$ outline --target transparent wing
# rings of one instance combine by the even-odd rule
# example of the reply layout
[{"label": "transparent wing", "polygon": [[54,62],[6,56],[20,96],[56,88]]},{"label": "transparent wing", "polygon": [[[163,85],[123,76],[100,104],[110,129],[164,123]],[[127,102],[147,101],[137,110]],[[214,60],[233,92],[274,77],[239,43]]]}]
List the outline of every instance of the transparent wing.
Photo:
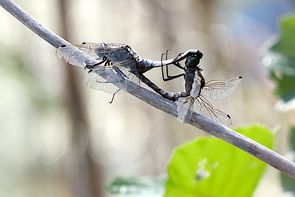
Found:
[{"label": "transparent wing", "polygon": [[68,63],[76,66],[85,67],[86,65],[87,60],[89,57],[88,55],[82,54],[81,55],[80,50],[75,47],[71,45],[66,45],[68,46],[63,45],[57,49],[57,56],[60,58],[64,58],[64,60]]},{"label": "transparent wing", "polygon": [[124,67],[132,69],[136,69],[136,65],[138,57],[138,56],[129,46],[124,44],[111,43],[105,44],[107,43],[99,43],[83,42],[83,43],[79,45],[74,45],[78,48],[87,54],[98,60],[101,60],[105,57],[109,60],[111,61],[112,65],[116,65],[118,67]]},{"label": "transparent wing", "polygon": [[177,108],[177,114],[178,112],[177,118],[179,121],[183,123],[187,117],[191,112],[192,107],[194,102],[193,97],[187,97],[183,98],[179,98],[176,102]]},{"label": "transparent wing", "polygon": [[111,61],[111,65],[107,65],[103,64],[97,66],[101,68],[93,69],[101,73],[109,69],[113,69],[115,74],[110,76],[108,80],[106,80],[101,77],[94,72],[89,73],[87,78],[84,82],[86,86],[99,90],[109,93],[113,93],[117,91],[118,87],[112,83],[126,83],[121,85],[123,90],[127,88],[127,82],[117,81],[116,74],[122,75],[122,77],[139,85],[141,80],[138,77],[138,73],[136,65],[136,61],[133,57],[128,48],[125,47],[127,45],[117,44],[93,43],[85,42],[80,45],[74,45],[84,52],[97,60],[101,60],[105,57]]},{"label": "transparent wing", "polygon": [[[116,68],[115,70],[112,66],[112,68],[105,68],[108,69],[113,69],[117,72],[114,72],[113,76],[111,75],[108,80],[105,79],[98,75],[95,71],[88,73],[85,80],[84,79],[84,84],[88,87],[108,93],[112,94],[116,92],[119,88],[113,83],[121,83],[121,90],[126,90],[128,87],[128,81],[131,81],[135,83],[140,84],[140,81],[138,77],[127,69],[123,69],[123,70]],[[118,80],[116,76],[118,73],[123,78],[128,80]],[[123,91],[118,92],[122,94]]]},{"label": "transparent wing", "polygon": [[194,81],[192,85],[192,90],[191,88],[190,95],[193,97],[198,97],[200,92],[201,86],[201,80],[199,76],[197,75],[196,74]]},{"label": "transparent wing", "polygon": [[215,80],[207,82],[201,91],[201,94],[207,98],[214,100],[220,100],[230,95],[234,90],[237,85],[241,82],[242,78],[243,77],[235,77],[237,78],[233,78],[226,81],[217,81]]},{"label": "transparent wing", "polygon": [[[102,91],[112,94],[116,92],[119,88],[115,85],[114,84],[107,81],[103,78],[98,75],[98,74],[94,72],[89,72],[91,73],[88,73],[85,80],[84,81],[85,86]],[[120,93],[121,93],[121,91],[117,92]]]},{"label": "transparent wing", "polygon": [[196,98],[195,103],[194,101],[193,111],[220,123],[224,124],[224,125],[228,126],[232,124],[231,119],[229,115],[219,110],[215,109],[211,103],[205,98],[201,95],[200,96]]},{"label": "transparent wing", "polygon": [[97,60],[102,60],[103,56],[103,54],[101,54],[97,53],[95,49],[100,48],[104,47],[103,46],[102,43],[88,43],[84,42],[81,44],[73,45],[78,48],[85,53]]}]

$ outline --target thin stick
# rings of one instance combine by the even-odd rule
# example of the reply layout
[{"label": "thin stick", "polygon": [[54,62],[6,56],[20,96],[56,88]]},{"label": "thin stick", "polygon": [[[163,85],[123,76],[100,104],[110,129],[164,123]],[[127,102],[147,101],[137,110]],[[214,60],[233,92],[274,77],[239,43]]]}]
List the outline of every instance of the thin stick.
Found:
[{"label": "thin stick", "polygon": [[[220,124],[193,112],[191,119],[185,120],[190,124],[207,132],[212,135],[221,139],[251,154],[261,160],[276,168],[295,180],[295,164],[289,160],[275,152],[248,138]],[[0,5],[38,35],[56,48],[64,44],[69,44],[69,43],[45,28],[29,15],[21,9],[13,2],[9,0],[0,0]],[[156,108],[161,110],[174,116],[177,116],[176,105],[175,103],[164,98],[155,93],[141,87],[134,83],[129,81],[125,81],[118,76],[118,83],[114,84],[123,89],[131,94]],[[114,77],[114,73],[103,72],[103,74],[99,73],[103,78],[108,78],[108,74],[112,74]],[[88,56],[88,62],[98,62]],[[128,83],[128,88],[124,89],[122,85]],[[86,54],[81,51],[78,58]]]}]

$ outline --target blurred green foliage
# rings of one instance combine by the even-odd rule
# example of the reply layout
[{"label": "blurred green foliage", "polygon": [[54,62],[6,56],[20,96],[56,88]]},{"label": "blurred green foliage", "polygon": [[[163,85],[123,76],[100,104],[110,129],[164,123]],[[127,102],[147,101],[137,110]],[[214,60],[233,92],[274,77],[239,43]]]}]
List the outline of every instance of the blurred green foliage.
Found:
[{"label": "blurred green foliage", "polygon": [[280,22],[280,26],[281,34],[279,38],[273,45],[271,48],[271,50],[275,52],[280,53],[286,56],[295,57],[295,41],[294,37],[295,33],[295,15],[291,15],[289,16],[283,17]]},{"label": "blurred green foliage", "polygon": [[291,15],[282,18],[280,22],[280,30],[281,32],[279,37],[273,42],[271,46],[268,50],[266,56],[264,60],[264,64],[270,72],[271,79],[276,83],[276,88],[275,92],[286,104],[290,101],[295,97],[295,51],[295,15]]},{"label": "blurred green foliage", "polygon": [[133,177],[117,177],[109,183],[108,187],[107,185],[108,190],[111,194],[111,196],[122,196],[126,197],[133,196],[154,196],[154,197],[158,196],[162,196],[164,188],[165,182],[165,178],[163,177],[156,178],[150,177],[139,178]]},{"label": "blurred green foliage", "polygon": [[[282,18],[280,22],[280,34],[277,40],[273,42],[266,55],[264,63],[268,69],[271,77],[276,84],[276,88],[275,92],[288,107],[288,109],[295,107],[289,104],[295,97],[295,34],[295,16],[294,14]],[[283,174],[281,174],[281,181],[284,191],[289,193],[290,196],[295,196],[295,181]],[[294,127],[290,129],[290,136],[289,140],[291,151],[287,154],[294,159],[295,143],[295,129]]]},{"label": "blurred green foliage", "polygon": [[[168,165],[168,177],[166,185],[166,190],[165,197],[176,197],[180,196],[193,197],[200,196],[221,197],[236,196],[234,197],[245,196],[252,196],[259,181],[264,171],[266,164],[253,156],[219,139],[205,137],[207,138],[200,138],[179,147],[174,151],[172,158]],[[252,125],[250,126],[234,129],[238,132],[252,139],[269,148],[272,148],[273,144],[273,135],[270,130],[263,126],[259,125]]]},{"label": "blurred green foliage", "polygon": [[37,83],[38,77],[36,76],[37,72],[34,72],[33,68],[26,64],[21,52],[2,43],[0,43],[0,65],[6,65],[1,67],[0,66],[0,71],[6,75],[4,76],[20,81],[23,87],[21,90],[23,94],[31,100],[31,104],[36,110],[40,112],[44,112],[49,109],[56,105],[60,105],[58,100],[49,95],[47,90],[44,90],[43,83]]},{"label": "blurred green foliage", "polygon": [[[291,178],[287,176],[286,175],[281,173],[281,181],[284,191],[288,193],[288,196],[295,196],[295,181]],[[295,127],[294,127],[290,129],[289,137],[290,149],[288,153],[287,152],[288,157],[294,161],[295,157]]]},{"label": "blurred green foliage", "polygon": [[[165,188],[165,197],[176,197],[183,196],[187,197],[206,196],[214,197],[243,196],[252,196],[259,181],[264,171],[266,164],[247,153],[221,140],[211,137],[202,137],[182,145],[175,149],[169,162],[167,167],[168,175]],[[112,181],[108,188],[113,196],[146,196],[148,192],[149,196],[161,196],[164,185],[164,181],[150,178],[146,179],[126,178],[117,178]],[[234,129],[238,132],[272,149],[274,139],[273,135],[269,129],[261,125],[252,125],[250,126]]]}]

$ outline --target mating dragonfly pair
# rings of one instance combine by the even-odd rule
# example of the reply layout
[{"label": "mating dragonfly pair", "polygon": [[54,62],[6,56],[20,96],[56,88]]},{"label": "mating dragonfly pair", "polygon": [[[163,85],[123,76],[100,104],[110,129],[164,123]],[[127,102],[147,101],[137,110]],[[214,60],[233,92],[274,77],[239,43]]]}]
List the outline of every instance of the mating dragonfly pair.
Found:
[{"label": "mating dragonfly pair", "polygon": [[[185,53],[181,53],[173,59],[168,59],[168,51],[166,51],[166,57],[163,61],[164,53],[161,57],[161,61],[155,61],[142,58],[137,55],[129,46],[124,44],[104,43],[88,43],[84,42],[80,45],[74,45],[79,49],[100,62],[93,65],[85,65],[85,69],[89,69],[89,73],[85,83],[89,87],[114,94],[111,101],[112,102],[116,93],[120,91],[128,88],[128,80],[138,84],[142,82],[151,88],[156,92],[165,98],[176,102],[177,105],[178,119],[183,122],[190,116],[192,112],[196,112],[209,118],[227,125],[231,125],[231,119],[229,115],[217,109],[211,104],[209,100],[219,100],[224,98],[231,94],[235,88],[240,82],[243,77],[238,77],[225,81],[219,81],[215,80],[206,82],[202,74],[202,69],[198,66],[203,55],[199,50],[189,50]],[[159,87],[142,74],[149,70],[157,67],[161,67],[163,81],[173,80],[180,77],[184,77],[185,85],[185,90],[180,92],[169,92]],[[99,73],[109,69],[111,70],[125,80],[125,84],[121,84],[119,89],[115,84],[118,77],[109,77],[107,80],[99,76]],[[67,61],[71,63],[71,59],[74,55],[69,53],[73,46],[69,45],[63,45],[58,48],[57,54]],[[174,76],[169,75],[169,65],[174,65],[185,72]],[[185,66],[181,65],[181,61],[185,61]]]}]

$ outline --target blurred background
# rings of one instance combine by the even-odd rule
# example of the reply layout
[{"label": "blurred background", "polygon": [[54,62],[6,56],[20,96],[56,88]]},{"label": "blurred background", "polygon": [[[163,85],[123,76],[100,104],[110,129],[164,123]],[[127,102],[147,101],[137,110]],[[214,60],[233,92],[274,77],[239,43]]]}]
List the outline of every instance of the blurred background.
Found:
[{"label": "blurred background", "polygon": [[[175,118],[144,103],[131,95],[125,94],[117,95],[113,104],[109,104],[112,95],[84,87],[83,82],[86,70],[64,64],[56,55],[56,49],[33,33],[4,10],[0,8],[0,113],[0,196],[22,197],[27,196],[53,196],[60,197],[83,196],[107,196],[104,185],[116,175],[157,176],[165,173],[165,166],[174,147],[206,133],[191,126],[179,123]],[[214,103],[217,108],[231,115],[233,123],[232,128],[255,122],[262,123],[276,131],[276,151],[284,155],[287,147],[287,125],[294,124],[291,112],[280,112],[275,107],[278,100],[273,94],[274,84],[269,80],[267,71],[262,65],[263,51],[269,40],[279,33],[278,18],[294,10],[295,4],[293,0],[279,0],[241,1],[225,0],[221,1],[207,0],[107,0],[60,0],[48,1],[18,0],[17,3],[43,25],[72,43],[80,43],[84,41],[99,42],[115,42],[128,44],[142,57],[160,61],[161,54],[168,49],[170,58],[191,48],[201,50],[204,54],[201,65],[207,80],[216,79],[223,80],[242,75],[243,79],[242,83],[230,97],[223,101]],[[269,167],[256,192],[255,196],[281,196],[282,192],[278,172]],[[151,80],[167,90],[183,90],[183,83],[181,79],[163,83],[160,70],[155,69],[146,74]]]}]

